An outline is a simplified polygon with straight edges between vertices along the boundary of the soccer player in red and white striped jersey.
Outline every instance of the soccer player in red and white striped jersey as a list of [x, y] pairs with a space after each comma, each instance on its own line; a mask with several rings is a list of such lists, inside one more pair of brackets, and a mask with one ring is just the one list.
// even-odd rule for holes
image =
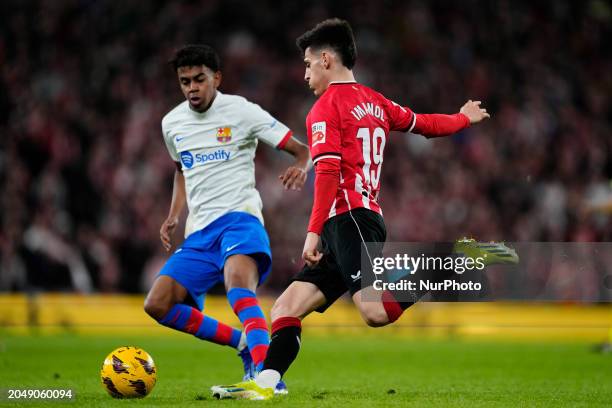
[[[382, 215], [381, 209], [377, 201], [380, 188], [380, 179], [385, 149], [390, 131], [398, 131], [418, 133], [429, 137], [444, 136], [451, 134], [470, 125], [470, 119], [463, 113], [452, 115], [430, 115], [416, 114], [406, 107], [399, 106], [374, 90], [354, 81], [350, 75], [347, 80], [330, 82], [307, 116], [306, 123], [313, 163], [319, 164], [317, 174], [337, 173], [340, 179], [334, 194], [330, 194], [324, 189], [318, 189], [308, 231], [321, 234], [323, 224], [327, 219], [357, 208], [365, 208]], [[307, 56], [306, 67], [311, 63]], [[314, 87], [315, 93], [322, 91]], [[467, 104], [477, 106], [478, 102]], [[320, 187], [322, 178], [318, 177]], [[328, 203], [332, 196], [334, 201]]]
[[[318, 99], [306, 119], [309, 145], [315, 168], [315, 196], [303, 252], [306, 265], [275, 303], [272, 310], [272, 339], [262, 371], [255, 380], [230, 387], [213, 387], [213, 392], [217, 397], [264, 399], [271, 397], [273, 388], [299, 353], [302, 319], [313, 311], [323, 312], [344, 293], [349, 291], [365, 322], [371, 326], [383, 326], [397, 320], [404, 310], [414, 303], [396, 301], [392, 292], [379, 293], [377, 302], [367, 275], [373, 271], [362, 270], [361, 252], [364, 247], [369, 258], [380, 254], [386, 237], [386, 231], [378, 199], [384, 154], [390, 131], [405, 131], [429, 137], [448, 136], [490, 116], [478, 101], [469, 101], [455, 114], [417, 114], [407, 107], [400, 106], [374, 90], [356, 82], [352, 70], [356, 60], [356, 48], [351, 27], [345, 20], [331, 19], [323, 22], [301, 36], [296, 42], [304, 55], [305, 79]], [[381, 244], [378, 249], [367, 248], [365, 242]]]

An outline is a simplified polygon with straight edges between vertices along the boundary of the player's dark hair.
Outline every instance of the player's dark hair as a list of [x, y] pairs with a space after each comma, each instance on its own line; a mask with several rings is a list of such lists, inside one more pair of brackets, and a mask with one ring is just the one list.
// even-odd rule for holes
[[312, 29], [303, 34], [295, 41], [303, 55], [308, 47], [319, 49], [326, 46], [332, 48], [340, 56], [342, 64], [351, 70], [355, 64], [357, 53], [355, 41], [352, 29], [348, 22], [337, 18], [325, 20], [317, 25]]
[[199, 45], [186, 45], [176, 51], [173, 59], [169, 62], [176, 72], [179, 67], [196, 66], [204, 65], [214, 72], [220, 71], [220, 59], [217, 53], [211, 46], [197, 44]]

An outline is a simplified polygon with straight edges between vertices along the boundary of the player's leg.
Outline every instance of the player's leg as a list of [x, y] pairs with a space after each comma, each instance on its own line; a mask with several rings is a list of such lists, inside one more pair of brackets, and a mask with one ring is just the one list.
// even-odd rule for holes
[[257, 286], [264, 282], [271, 269], [271, 253], [268, 235], [259, 219], [247, 213], [235, 212], [223, 217], [225, 225], [220, 241], [219, 248], [228, 301], [244, 327], [247, 342], [256, 370], [260, 370], [267, 352], [269, 344], [269, 335], [268, 326], [263, 311], [260, 306], [255, 293]]
[[260, 387], [269, 388], [274, 388], [298, 355], [301, 343], [301, 320], [309, 314], [326, 303], [325, 296], [315, 285], [309, 282], [293, 281], [275, 302], [271, 311], [272, 331], [272, 339], [263, 365], [263, 369], [257, 377], [256, 381]]
[[402, 296], [397, 296], [397, 294], [389, 290], [381, 291], [375, 290], [372, 286], [367, 286], [353, 294], [352, 299], [359, 311], [362, 318], [367, 325], [371, 327], [382, 327], [394, 322], [410, 307], [416, 303], [426, 292], [422, 291], [413, 293], [413, 301], [404, 301]]
[[[218, 272], [213, 270], [214, 266], [200, 259], [188, 250], [183, 250], [170, 258], [155, 281], [145, 300], [144, 309], [151, 317], [161, 324], [179, 331], [191, 334], [198, 338], [222, 345], [227, 345], [237, 349], [245, 346], [241, 340], [242, 335], [241, 331], [235, 329], [209, 316], [204, 315], [201, 311], [203, 307], [203, 294], [218, 281]], [[205, 273], [208, 269], [212, 273]]]
[[251, 399], [268, 399], [273, 396], [274, 390], [284, 374], [298, 355], [301, 343], [301, 320], [307, 315], [313, 311], [326, 306], [326, 298], [319, 288], [312, 283], [303, 281], [294, 281], [281, 295], [274, 304], [271, 314], [272, 324], [272, 339], [262, 370], [253, 381], [248, 381], [228, 386], [213, 386], [211, 389], [215, 397], [220, 398]]
[[[371, 286], [367, 286], [353, 295], [353, 301], [357, 306], [364, 320], [369, 326], [376, 327], [384, 326], [397, 320], [406, 310], [429, 292], [422, 290], [408, 291], [377, 291]], [[462, 239], [452, 243], [435, 243], [428, 256], [443, 259], [450, 257], [459, 257], [482, 258], [485, 266], [497, 264], [518, 264], [518, 256], [515, 251], [504, 244], [495, 242], [483, 243], [470, 239]], [[434, 282], [441, 282], [451, 279], [455, 279], [459, 276], [453, 270], [443, 269], [422, 270], [424, 279]], [[457, 301], [459, 293], [452, 292], [436, 292], [432, 296], [432, 300], [443, 301]], [[485, 279], [483, 274], [480, 279]]]
[[338, 265], [328, 247], [329, 234], [324, 230], [321, 238], [324, 255], [318, 265], [311, 267], [305, 266], [294, 278], [290, 285], [276, 301], [271, 312], [273, 336], [262, 370], [254, 381], [240, 383], [228, 386], [215, 386], [211, 388], [215, 397], [223, 398], [269, 399], [273, 394], [272, 390], [295, 359], [299, 351], [301, 339], [301, 320], [313, 310], [322, 313], [341, 296], [348, 290], [339, 270]]
[[265, 360], [263, 370], [257, 378], [257, 382], [266, 387], [271, 386], [281, 378], [295, 359], [299, 351], [301, 339], [301, 320], [313, 311], [322, 313], [347, 291], [347, 287], [339, 270], [338, 263], [329, 248], [329, 241], [333, 238], [326, 227], [321, 237], [323, 256], [317, 265], [312, 267], [304, 266], [300, 272], [294, 276], [293, 281], [275, 302], [271, 311], [272, 329], [272, 341]]
[[[408, 300], [396, 292], [375, 290], [372, 285], [376, 278], [373, 272], [373, 259], [382, 256], [383, 247], [386, 239], [386, 229], [382, 217], [375, 212], [365, 209], [357, 209], [333, 218], [326, 225], [324, 232], [328, 233], [332, 238], [328, 240], [330, 244], [330, 249], [338, 263], [341, 275], [352, 296], [353, 301], [360, 312], [362, 318], [370, 327], [380, 327], [396, 321], [406, 309], [412, 305], [427, 292], [419, 291], [408, 294]], [[451, 254], [453, 250], [453, 244], [434, 247], [435, 254], [443, 258]], [[445, 270], [440, 274], [432, 270], [432, 279], [444, 279]]]
[[268, 326], [262, 309], [256, 297], [256, 290], [259, 280], [259, 272], [257, 262], [251, 256], [238, 254], [227, 258], [224, 267], [224, 277], [228, 300], [233, 310], [243, 325], [247, 343], [256, 371], [261, 369], [269, 344], [269, 337]]
[[375, 290], [371, 285], [353, 294], [352, 299], [357, 308], [358, 309], [363, 320], [369, 327], [381, 327], [390, 323], [391, 319], [388, 312], [384, 306], [386, 304], [381, 301], [381, 293]]
[[[357, 306], [365, 322], [372, 327], [380, 327], [394, 322], [409, 308], [429, 292], [421, 290], [408, 291], [377, 291], [371, 286], [367, 286], [353, 295], [353, 301]], [[441, 282], [446, 279], [454, 278], [455, 272], [442, 269], [438, 270], [433, 270], [423, 271], [425, 279], [436, 282]], [[432, 251], [428, 255], [442, 259], [453, 255], [453, 244], [444, 243], [434, 244]], [[447, 294], [446, 300], [451, 300], [452, 294]]]

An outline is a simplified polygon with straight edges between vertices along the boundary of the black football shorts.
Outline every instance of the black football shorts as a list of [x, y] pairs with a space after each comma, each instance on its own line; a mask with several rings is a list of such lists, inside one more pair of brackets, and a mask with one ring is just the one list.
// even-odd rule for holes
[[[294, 276], [292, 280], [312, 283], [322, 292], [327, 302], [316, 310], [321, 313], [325, 310], [347, 291], [352, 295], [367, 285], [362, 285], [362, 278], [369, 282], [374, 280], [370, 259], [381, 256], [386, 236], [386, 230], [383, 218], [376, 212], [363, 208], [358, 208], [331, 218], [325, 223], [321, 236], [323, 257], [317, 265], [313, 267], [304, 266], [302, 270]], [[367, 249], [364, 243], [368, 243]]]

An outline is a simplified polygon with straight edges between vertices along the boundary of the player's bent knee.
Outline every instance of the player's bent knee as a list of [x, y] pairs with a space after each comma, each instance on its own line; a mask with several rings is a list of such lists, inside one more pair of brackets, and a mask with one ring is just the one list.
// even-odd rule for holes
[[389, 319], [384, 309], [374, 308], [368, 308], [364, 310], [361, 310], [361, 314], [364, 321], [368, 326], [373, 327], [381, 327], [386, 325], [390, 323]]
[[172, 306], [153, 298], [147, 297], [144, 303], [144, 309], [146, 313], [154, 319], [158, 321], [164, 318]]
[[389, 321], [386, 315], [385, 316], [379, 315], [370, 315], [366, 316], [363, 316], [364, 322], [370, 327], [375, 327], [373, 328], [386, 326], [389, 322]]

